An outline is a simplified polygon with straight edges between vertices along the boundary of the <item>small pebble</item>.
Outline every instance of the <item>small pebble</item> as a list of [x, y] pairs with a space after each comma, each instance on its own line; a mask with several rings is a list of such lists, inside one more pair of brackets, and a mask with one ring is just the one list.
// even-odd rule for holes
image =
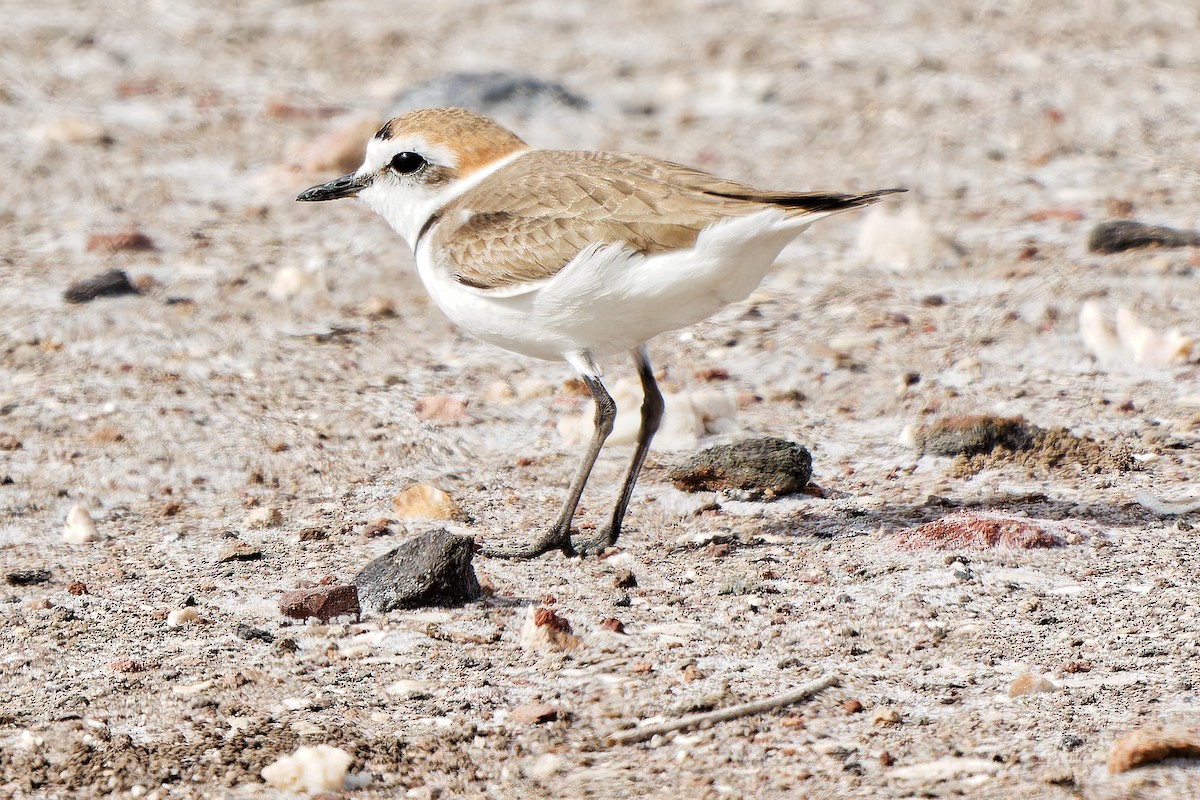
[[429, 697], [430, 684], [423, 681], [408, 679], [401, 679], [390, 684], [384, 690], [386, 694], [399, 700], [415, 700]]
[[520, 724], [539, 724], [556, 720], [558, 716], [558, 709], [547, 703], [529, 703], [516, 706], [511, 709], [508, 716], [509, 721]]
[[633, 588], [638, 586], [638, 582], [636, 576], [631, 569], [625, 567], [621, 567], [614, 570], [613, 581], [613, 587], [618, 589], [627, 588]]
[[570, 623], [565, 618], [546, 608], [537, 608], [530, 606], [523, 619], [520, 635], [521, 644], [529, 650], [548, 652], [576, 650], [583, 646], [582, 640], [573, 634]]
[[416, 415], [421, 421], [444, 423], [448, 424], [460, 422], [467, 418], [467, 400], [446, 395], [435, 395], [418, 399], [415, 408]]
[[103, 144], [112, 141], [112, 137], [106, 129], [97, 122], [76, 118], [63, 118], [43, 126], [32, 131], [35, 138], [49, 143], [62, 144]]
[[178, 628], [195, 621], [199, 618], [199, 614], [193, 607], [172, 609], [168, 614], [166, 620], [167, 626], [171, 628]]
[[236, 630], [236, 635], [241, 639], [247, 641], [261, 641], [269, 644], [273, 642], [275, 637], [267, 631], [253, 627], [244, 623], [238, 623]]
[[87, 252], [115, 253], [122, 251], [142, 251], [155, 249], [155, 245], [149, 236], [134, 228], [123, 230], [91, 233], [88, 237], [85, 248]]
[[1015, 697], [1040, 693], [1056, 691], [1058, 687], [1047, 679], [1041, 676], [1036, 676], [1031, 673], [1023, 673], [1014, 680], [1010, 686], [1008, 692], [1009, 697]]
[[262, 507], [250, 511], [245, 517], [243, 521], [243, 527], [250, 530], [277, 527], [283, 524], [283, 516], [280, 510], [274, 507]]
[[410, 486], [396, 494], [392, 500], [392, 508], [398, 518], [403, 519], [453, 520], [461, 515], [460, 509], [447, 493], [433, 486], [418, 484]]
[[902, 720], [901, 714], [894, 708], [890, 707], [879, 707], [873, 713], [871, 717], [871, 725], [894, 725], [899, 724]]
[[359, 307], [359, 314], [375, 320], [396, 317], [395, 302], [389, 298], [377, 295], [371, 295], [362, 302]]
[[249, 561], [261, 559], [263, 555], [260, 549], [244, 542], [238, 541], [233, 544], [224, 550], [218, 559], [219, 563], [224, 563], [236, 561]]
[[139, 293], [137, 289], [130, 281], [126, 273], [119, 269], [113, 269], [87, 279], [79, 281], [71, 285], [64, 291], [63, 296], [68, 303], [77, 304], [85, 303], [101, 297], [109, 297]]
[[329, 536], [329, 530], [318, 526], [306, 526], [297, 532], [297, 539], [301, 542], [310, 542], [326, 540]]
[[275, 641], [271, 649], [274, 654], [279, 655], [288, 655], [297, 653], [300, 649], [299, 645], [296, 640], [290, 637], [284, 637]]
[[1059, 744], [1059, 749], [1071, 752], [1079, 748], [1084, 744], [1084, 740], [1078, 736], [1068, 733], [1062, 735]]
[[393, 531], [391, 527], [396, 521], [386, 518], [379, 518], [366, 524], [362, 531], [363, 536], [367, 538], [374, 538], [391, 535]]

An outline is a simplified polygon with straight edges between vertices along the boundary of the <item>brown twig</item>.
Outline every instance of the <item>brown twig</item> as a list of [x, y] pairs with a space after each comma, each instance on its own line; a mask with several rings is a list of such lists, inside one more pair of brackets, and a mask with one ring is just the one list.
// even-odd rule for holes
[[659, 723], [613, 732], [606, 737], [606, 743], [613, 746], [642, 742], [654, 736], [695, 727], [706, 726], [785, 707], [805, 700], [822, 691], [839, 683], [837, 675], [827, 675], [781, 695], [712, 711], [688, 715]]

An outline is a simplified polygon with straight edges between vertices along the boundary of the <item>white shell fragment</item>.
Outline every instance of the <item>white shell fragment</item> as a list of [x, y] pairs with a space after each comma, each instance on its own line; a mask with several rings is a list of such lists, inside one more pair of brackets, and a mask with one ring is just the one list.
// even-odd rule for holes
[[283, 756], [260, 772], [269, 785], [285, 791], [310, 793], [339, 791], [344, 788], [348, 769], [353, 759], [349, 753], [339, 748], [323, 745], [299, 747], [291, 756]]
[[1176, 330], [1163, 333], [1141, 322], [1128, 307], [1122, 306], [1117, 309], [1115, 329], [1109, 325], [1098, 303], [1091, 300], [1082, 306], [1079, 316], [1080, 334], [1087, 349], [1100, 361], [1113, 366], [1134, 366], [1163, 367], [1190, 361], [1196, 340]]
[[62, 536], [63, 541], [70, 544], [79, 544], [92, 543], [100, 540], [101, 538], [94, 521], [89, 512], [82, 505], [74, 505], [68, 513]]

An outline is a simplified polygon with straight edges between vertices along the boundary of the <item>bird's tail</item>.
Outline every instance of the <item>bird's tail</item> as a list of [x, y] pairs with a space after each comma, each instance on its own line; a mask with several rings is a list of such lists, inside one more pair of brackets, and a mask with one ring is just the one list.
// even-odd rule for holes
[[777, 206], [793, 213], [821, 213], [828, 214], [869, 205], [890, 194], [906, 192], [906, 188], [889, 188], [855, 195], [823, 192], [763, 192], [725, 193], [709, 192], [722, 197]]

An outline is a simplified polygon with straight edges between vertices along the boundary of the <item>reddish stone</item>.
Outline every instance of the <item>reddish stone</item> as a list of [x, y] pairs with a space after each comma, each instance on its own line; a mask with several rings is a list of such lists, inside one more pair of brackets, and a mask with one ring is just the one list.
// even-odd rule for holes
[[964, 511], [950, 514], [931, 522], [898, 531], [896, 535], [897, 544], [904, 549], [931, 549], [938, 550], [1007, 548], [1027, 550], [1062, 546], [1066, 540], [1057, 534], [1066, 530], [1062, 524], [1052, 520], [1008, 516], [979, 512]]
[[351, 585], [340, 585], [290, 591], [285, 593], [280, 600], [280, 610], [286, 616], [303, 620], [314, 617], [326, 622], [335, 618], [347, 615], [359, 616], [361, 612], [356, 586]]
[[535, 611], [534, 618], [534, 623], [536, 627], [544, 627], [548, 626], [557, 631], [569, 634], [573, 632], [570, 624], [567, 619], [546, 608], [539, 608]]
[[125, 250], [154, 250], [155, 246], [152, 240], [145, 234], [138, 230], [132, 228], [123, 230], [93, 233], [87, 238], [86, 248], [87, 252], [102, 252], [113, 253]]

